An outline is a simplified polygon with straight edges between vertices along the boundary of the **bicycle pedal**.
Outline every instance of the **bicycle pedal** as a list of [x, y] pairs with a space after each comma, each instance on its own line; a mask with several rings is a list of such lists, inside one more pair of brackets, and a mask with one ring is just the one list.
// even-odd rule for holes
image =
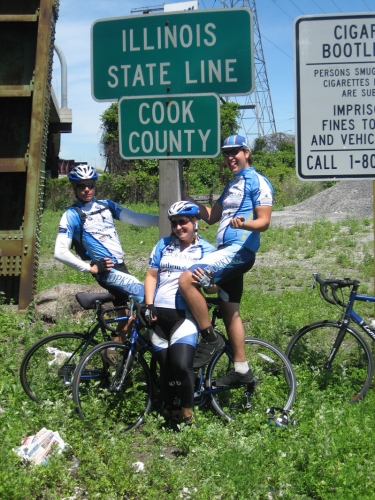
[[247, 385], [247, 392], [250, 394], [252, 394], [256, 389], [259, 383], [259, 379], [256, 377], [254, 377], [252, 381], [248, 384]]

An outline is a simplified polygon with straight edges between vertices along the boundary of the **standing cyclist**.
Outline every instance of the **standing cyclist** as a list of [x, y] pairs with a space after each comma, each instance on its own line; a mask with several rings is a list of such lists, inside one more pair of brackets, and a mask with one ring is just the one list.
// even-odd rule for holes
[[[225, 386], [241, 383], [250, 384], [254, 377], [246, 359], [245, 348], [245, 332], [239, 312], [239, 307], [243, 291], [243, 275], [254, 266], [256, 252], [260, 244], [260, 233], [267, 230], [271, 221], [273, 189], [269, 181], [255, 170], [252, 164], [251, 152], [243, 136], [233, 135], [224, 140], [222, 151], [225, 158], [225, 164], [235, 177], [226, 185], [222, 194], [212, 208], [198, 204], [202, 219], [209, 224], [219, 223], [217, 234], [217, 250], [182, 274], [180, 281], [180, 289], [197, 322], [203, 339], [198, 345], [194, 366], [198, 367], [208, 361], [222, 346], [219, 338], [215, 338], [205, 301], [199, 291], [199, 286], [206, 286], [211, 282], [219, 285], [220, 308], [234, 354], [234, 370], [214, 382], [216, 386]], [[197, 267], [206, 271], [207, 275], [198, 280], [192, 274]], [[184, 190], [183, 199], [194, 201]]]
[[[95, 169], [88, 165], [82, 164], [73, 168], [68, 176], [71, 182], [76, 198], [74, 205], [68, 208], [61, 218], [54, 253], [55, 258], [70, 267], [82, 272], [90, 272], [101, 286], [116, 296], [116, 306], [132, 294], [138, 302], [142, 302], [144, 298], [144, 286], [139, 280], [130, 274], [124, 262], [124, 253], [114, 223], [114, 219], [131, 224], [142, 226], [157, 226], [159, 217], [150, 214], [134, 212], [110, 200], [102, 200], [98, 201], [95, 197], [96, 182], [98, 175]], [[82, 245], [91, 261], [90, 263], [83, 261], [70, 251], [74, 240]]]
[[[194, 379], [193, 363], [198, 336], [197, 326], [179, 290], [178, 282], [181, 274], [195, 262], [199, 261], [207, 255], [215, 250], [214, 246], [198, 236], [198, 231], [199, 208], [195, 203], [180, 201], [173, 204], [168, 211], [168, 217], [171, 222], [172, 235], [168, 237], [162, 238], [154, 248], [151, 254], [145, 281], [145, 300], [147, 307], [145, 315], [153, 327], [153, 333], [151, 339], [153, 345], [154, 355], [160, 366], [162, 398], [166, 407], [175, 411], [176, 415], [171, 422], [173, 426], [183, 423], [191, 426], [193, 415], [194, 387]], [[180, 408], [172, 406], [176, 395], [180, 401]], [[213, 294], [216, 290], [215, 286], [208, 291]]]

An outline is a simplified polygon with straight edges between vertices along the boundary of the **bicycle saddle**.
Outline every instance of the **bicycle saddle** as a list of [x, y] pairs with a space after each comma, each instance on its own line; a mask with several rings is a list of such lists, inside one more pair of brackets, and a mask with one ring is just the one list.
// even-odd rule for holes
[[94, 309], [96, 301], [98, 301], [103, 304], [114, 300], [115, 298], [113, 294], [109, 293], [95, 293], [81, 292], [76, 293], [76, 299], [81, 306], [85, 309]]

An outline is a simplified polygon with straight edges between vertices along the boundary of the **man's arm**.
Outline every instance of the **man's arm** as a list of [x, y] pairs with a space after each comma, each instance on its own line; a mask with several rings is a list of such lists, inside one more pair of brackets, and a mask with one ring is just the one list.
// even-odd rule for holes
[[159, 216], [153, 215], [147, 213], [135, 212], [116, 203], [110, 200], [104, 200], [112, 209], [112, 213], [115, 214], [114, 218], [123, 222], [134, 225], [141, 226], [158, 226], [159, 222]]
[[71, 251], [72, 240], [65, 235], [58, 235], [55, 244], [54, 257], [61, 262], [69, 267], [81, 272], [89, 272], [92, 274], [96, 274], [99, 272], [110, 271], [114, 266], [113, 261], [109, 258], [105, 258], [101, 259], [100, 263], [96, 264], [92, 264], [84, 261], [74, 255]]
[[67, 236], [62, 234], [58, 234], [55, 244], [54, 255], [55, 258], [64, 264], [78, 271], [85, 272], [90, 272], [91, 268], [89, 263], [83, 261], [74, 255], [71, 251], [72, 240]]
[[199, 208], [200, 214], [202, 219], [207, 223], [211, 225], [217, 222], [221, 219], [222, 213], [222, 207], [216, 202], [211, 208], [199, 203], [192, 198], [187, 192], [185, 186], [183, 186], [182, 196], [182, 200], [186, 201], [190, 201], [196, 204]]

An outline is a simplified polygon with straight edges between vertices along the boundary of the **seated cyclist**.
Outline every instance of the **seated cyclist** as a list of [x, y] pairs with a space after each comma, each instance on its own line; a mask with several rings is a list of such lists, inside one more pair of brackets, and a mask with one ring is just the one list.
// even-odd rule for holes
[[[73, 188], [76, 198], [74, 205], [68, 208], [61, 218], [58, 233], [55, 244], [55, 258], [70, 267], [78, 271], [91, 273], [100, 285], [116, 296], [115, 305], [120, 305], [129, 295], [133, 295], [138, 301], [142, 302], [144, 297], [144, 286], [139, 280], [130, 274], [124, 262], [124, 253], [114, 223], [114, 219], [130, 224], [145, 226], [157, 226], [159, 217], [150, 214], [134, 212], [110, 200], [97, 200], [95, 196], [96, 192], [96, 182], [98, 175], [95, 169], [88, 165], [82, 164], [73, 168], [68, 176]], [[82, 245], [90, 259], [90, 263], [84, 261], [77, 257], [71, 250], [73, 239]], [[82, 221], [80, 214], [83, 214], [84, 221]]]
[[[160, 365], [162, 384], [162, 396], [166, 407], [172, 408], [176, 395], [180, 402], [180, 407], [175, 408], [174, 415], [171, 424], [175, 426], [182, 422], [190, 426], [193, 418], [194, 379], [193, 363], [198, 335], [197, 326], [178, 288], [179, 276], [192, 265], [209, 253], [215, 250], [214, 246], [198, 236], [198, 230], [199, 208], [195, 203], [181, 201], [173, 204], [168, 211], [168, 217], [171, 222], [172, 235], [168, 237], [162, 238], [154, 248], [151, 254], [145, 281], [145, 300], [147, 307], [145, 316], [153, 326], [153, 332], [151, 338], [156, 359]], [[208, 293], [215, 293], [217, 287], [209, 287]], [[198, 279], [201, 273], [197, 270]]]

